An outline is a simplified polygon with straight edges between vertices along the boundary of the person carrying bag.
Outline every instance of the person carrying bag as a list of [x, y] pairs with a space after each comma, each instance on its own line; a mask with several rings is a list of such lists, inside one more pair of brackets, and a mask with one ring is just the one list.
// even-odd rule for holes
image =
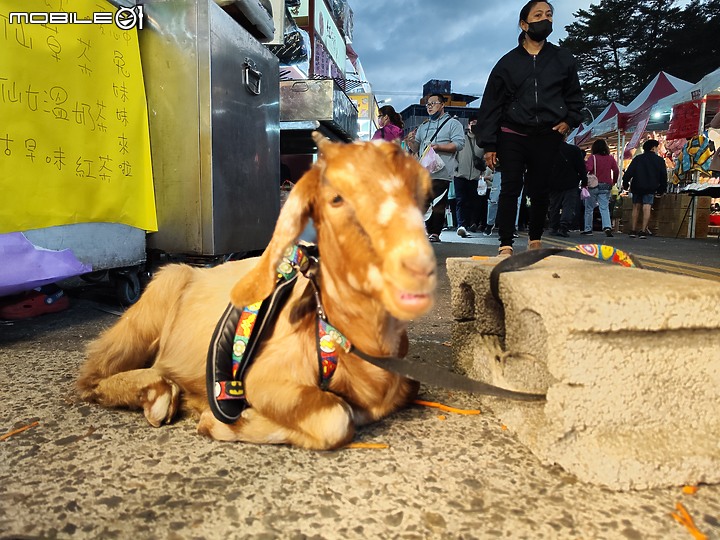
[[[430, 207], [429, 217], [426, 221], [426, 227], [430, 242], [439, 242], [441, 232], [445, 222], [445, 214], [448, 198], [448, 190], [457, 170], [457, 163], [456, 154], [465, 146], [465, 139], [464, 128], [460, 122], [445, 112], [444, 105], [445, 97], [441, 94], [432, 94], [427, 97], [426, 107], [430, 118], [410, 133], [406, 139], [406, 143], [414, 153], [419, 153], [421, 164], [427, 168], [431, 175], [432, 183], [432, 194], [428, 203]], [[433, 170], [428, 167], [431, 163], [435, 163], [434, 168], [440, 165], [437, 157], [444, 163], [442, 167]], [[424, 162], [428, 163], [427, 167]]]

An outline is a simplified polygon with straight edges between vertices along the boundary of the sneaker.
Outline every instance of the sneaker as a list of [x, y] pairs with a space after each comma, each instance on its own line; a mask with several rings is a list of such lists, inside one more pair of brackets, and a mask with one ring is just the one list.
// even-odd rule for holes
[[509, 257], [513, 255], [513, 247], [511, 246], [501, 246], [498, 251], [498, 257], [501, 258], [505, 258]]
[[646, 235], [647, 236], [654, 236], [654, 233], [648, 228], [646, 228], [644, 232]]
[[457, 235], [463, 238], [466, 238], [468, 235], [466, 228], [462, 226], [459, 226], [457, 230]]
[[437, 243], [441, 242], [440, 238], [438, 234], [429, 234], [428, 237], [429, 242], [433, 243]]
[[579, 234], [587, 236], [590, 236], [594, 233], [590, 230], [586, 231], [583, 231]]
[[567, 230], [562, 228], [558, 230], [557, 233], [558, 236], [567, 238], [570, 236]]
[[473, 224], [468, 227], [468, 231], [472, 233], [476, 233], [478, 230], [478, 225], [474, 224]]
[[605, 227], [604, 232], [607, 237], [613, 237], [613, 236], [612, 232], [610, 228], [606, 228]]
[[493, 225], [487, 225], [483, 231], [483, 235], [486, 236], [491, 236], [494, 228]]
[[647, 238], [646, 233], [645, 231], [640, 231], [638, 235], [638, 238], [641, 239], [645, 239]]
[[513, 232], [513, 238], [519, 238], [519, 235], [517, 231]]
[[630, 232], [629, 230], [628, 236], [631, 238], [636, 238], [636, 237], [638, 233], [635, 231], [631, 230]]
[[530, 240], [528, 243], [528, 250], [534, 250], [541, 249], [542, 247], [542, 241], [540, 240]]

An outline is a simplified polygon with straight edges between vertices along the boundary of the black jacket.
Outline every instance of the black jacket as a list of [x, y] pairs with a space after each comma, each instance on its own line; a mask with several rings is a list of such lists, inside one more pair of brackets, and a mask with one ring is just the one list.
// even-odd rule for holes
[[587, 175], [584, 158], [584, 151], [577, 146], [564, 142], [560, 146], [553, 167], [552, 174], [550, 180], [550, 191], [563, 191], [574, 188], [577, 189], [581, 183], [587, 183]]
[[629, 189], [635, 195], [661, 194], [666, 192], [667, 186], [667, 171], [664, 159], [657, 155], [655, 152], [649, 151], [635, 156], [625, 172], [623, 176], [623, 189]]
[[570, 52], [547, 41], [538, 55], [531, 55], [520, 45], [503, 56], [491, 71], [481, 103], [477, 125], [478, 144], [487, 151], [496, 151], [497, 135], [502, 126], [517, 132], [528, 134], [541, 134], [550, 131], [552, 127], [564, 120], [572, 128], [578, 126], [582, 120], [583, 99], [575, 59]]

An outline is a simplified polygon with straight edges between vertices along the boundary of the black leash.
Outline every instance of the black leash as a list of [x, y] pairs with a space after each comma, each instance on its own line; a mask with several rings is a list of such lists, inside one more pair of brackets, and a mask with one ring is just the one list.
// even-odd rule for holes
[[[490, 287], [493, 297], [502, 304], [499, 293], [499, 282], [500, 274], [507, 272], [517, 271], [532, 265], [552, 255], [556, 255], [588, 261], [592, 261], [602, 263], [615, 262], [610, 260], [592, 257], [583, 252], [565, 248], [552, 248], [529, 250], [515, 254], [499, 262], [492, 270], [490, 276]], [[630, 261], [633, 267], [642, 268], [642, 264], [632, 254], [614, 250], [616, 253], [620, 253]]]
[[349, 352], [377, 367], [423, 384], [442, 387], [448, 389], [523, 401], [544, 401], [547, 397], [542, 394], [534, 394], [515, 391], [498, 387], [451, 372], [432, 364], [414, 362], [407, 359], [395, 357], [377, 357], [366, 354], [352, 346]]
[[[274, 323], [277, 314], [284, 305], [297, 279], [297, 271], [279, 280], [271, 296], [264, 300], [257, 312], [257, 321], [247, 342], [237, 374], [232, 373], [234, 340], [242, 310], [230, 304], [226, 309], [216, 327], [209, 347], [206, 368], [206, 387], [211, 410], [216, 418], [225, 423], [234, 423], [248, 405], [245, 397], [244, 374], [254, 359], [254, 353]], [[449, 389], [522, 401], [545, 401], [545, 395], [520, 392], [501, 388], [448, 371], [436, 365], [414, 362], [407, 359], [395, 357], [376, 357], [360, 351], [345, 338], [339, 330], [332, 328], [338, 335], [334, 338], [337, 344], [347, 352], [379, 368], [420, 383]], [[298, 246], [305, 256], [300, 264], [289, 265], [304, 275], [313, 286], [316, 303], [316, 318], [328, 324], [316, 280], [319, 267], [316, 246]], [[318, 358], [322, 372], [323, 367], [318, 337]], [[319, 385], [324, 389], [327, 382], [321, 376]]]

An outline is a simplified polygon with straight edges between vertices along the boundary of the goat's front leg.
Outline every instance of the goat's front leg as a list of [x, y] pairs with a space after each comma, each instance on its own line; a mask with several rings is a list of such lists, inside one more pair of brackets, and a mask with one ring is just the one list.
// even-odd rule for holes
[[144, 368], [117, 373], [101, 380], [93, 387], [86, 387], [81, 392], [82, 398], [89, 401], [96, 402], [106, 407], [127, 407], [133, 409], [142, 408], [145, 416], [152, 426], [157, 427], [172, 420], [180, 404], [180, 387], [174, 382], [164, 377], [161, 372], [153, 368]]
[[198, 432], [217, 440], [232, 441], [240, 441], [263, 444], [290, 444], [307, 449], [328, 450], [343, 446], [352, 440], [355, 430], [352, 411], [349, 405], [337, 395], [323, 391], [317, 387], [301, 387], [284, 385], [280, 388], [275, 387], [270, 395], [259, 395], [252, 399], [253, 407], [245, 410], [239, 420], [233, 424], [225, 424], [217, 420], [210, 411], [205, 411], [201, 416], [198, 426]]

